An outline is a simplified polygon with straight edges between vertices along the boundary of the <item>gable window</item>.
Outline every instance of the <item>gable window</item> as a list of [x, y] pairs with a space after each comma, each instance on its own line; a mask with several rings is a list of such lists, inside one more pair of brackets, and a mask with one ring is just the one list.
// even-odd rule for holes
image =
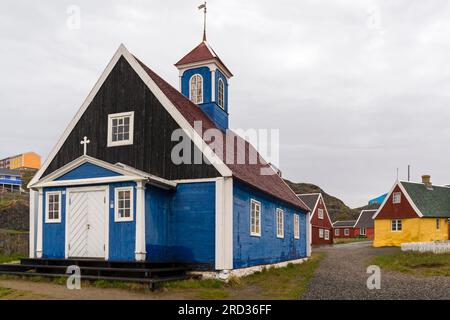
[[133, 145], [134, 117], [134, 112], [127, 112], [125, 113], [110, 114], [108, 117], [108, 141], [107, 146], [110, 147], [128, 145]]
[[257, 201], [252, 199], [251, 202], [250, 224], [250, 232], [252, 236], [261, 236], [261, 203]]
[[218, 104], [223, 110], [224, 108], [224, 83], [222, 79], [219, 79], [218, 84]]
[[203, 77], [199, 74], [195, 74], [190, 78], [189, 85], [190, 99], [193, 103], [198, 104], [203, 103]]
[[320, 219], [324, 219], [324, 210], [319, 208], [318, 211], [318, 218]]
[[281, 209], [277, 209], [276, 212], [276, 223], [277, 228], [276, 230], [278, 239], [279, 238], [284, 238], [284, 211]]
[[115, 188], [115, 222], [126, 222], [133, 221], [133, 187], [126, 187], [122, 188]]
[[436, 219], [436, 229], [439, 230], [440, 228], [440, 219], [438, 219], [440, 218]]
[[324, 230], [323, 229], [319, 229], [319, 238], [324, 238]]
[[330, 231], [329, 230], [325, 230], [325, 240], [329, 240], [330, 236]]
[[401, 203], [401, 192], [395, 192], [393, 195], [393, 204], [397, 204]]
[[349, 229], [345, 228], [347, 229], [344, 229], [344, 234], [345, 236], [349, 236], [350, 233]]
[[402, 231], [402, 220], [398, 219], [395, 219], [391, 220], [391, 231], [398, 232], [398, 231]]
[[48, 223], [60, 223], [61, 221], [61, 192], [47, 192], [46, 195], [46, 211], [45, 222]]
[[299, 239], [300, 237], [300, 227], [299, 216], [298, 214], [294, 214], [294, 237], [295, 239]]
[[339, 236], [340, 234], [340, 229], [335, 229], [335, 236]]
[[366, 236], [366, 229], [364, 228], [360, 228], [360, 235], [362, 236]]

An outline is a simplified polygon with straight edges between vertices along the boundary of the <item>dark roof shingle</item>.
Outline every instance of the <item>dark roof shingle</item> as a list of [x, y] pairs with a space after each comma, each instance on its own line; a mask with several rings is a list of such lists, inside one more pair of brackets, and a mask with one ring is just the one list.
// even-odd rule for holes
[[428, 189], [425, 185], [421, 183], [409, 182], [401, 181], [401, 183], [404, 188], [415, 205], [423, 215], [425, 217], [441, 217], [450, 218], [450, 187], [442, 186], [437, 186], [433, 185], [432, 189]]
[[374, 220], [372, 219], [373, 215], [378, 211], [376, 210], [362, 210], [356, 224], [355, 223], [355, 228], [373, 228], [374, 226]]
[[320, 196], [319, 192], [314, 194], [299, 194], [297, 196], [312, 210], [310, 211], [314, 210], [314, 208]]
[[345, 221], [337, 221], [333, 223], [333, 227], [353, 227], [355, 225], [356, 221], [357, 220], [349, 220]]
[[[264, 175], [260, 174], [262, 170], [270, 170], [274, 171], [262, 158], [252, 145], [230, 130], [226, 133], [234, 135], [238, 142], [234, 143], [234, 159], [233, 164], [226, 163], [226, 166], [232, 171], [233, 177], [253, 187], [269, 194], [280, 200], [309, 212], [309, 209], [296, 195], [278, 174]], [[137, 58], [136, 59], [150, 77], [189, 123], [194, 128], [194, 121], [202, 121], [203, 130], [214, 129], [218, 129], [212, 121], [202, 110], [183, 95], [154, 72]], [[255, 152], [260, 160], [257, 164], [249, 164], [248, 159], [250, 152]], [[241, 152], [245, 152], [246, 158], [245, 164], [237, 164], [236, 158]], [[226, 144], [223, 155], [227, 155]], [[246, 149], [237, 149], [242, 146]], [[224, 135], [223, 141], [227, 141]]]

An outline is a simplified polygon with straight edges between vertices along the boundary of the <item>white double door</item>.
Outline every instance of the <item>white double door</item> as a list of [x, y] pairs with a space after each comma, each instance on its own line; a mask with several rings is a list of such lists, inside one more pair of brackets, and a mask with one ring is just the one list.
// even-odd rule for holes
[[68, 199], [68, 219], [67, 224], [68, 238], [67, 236], [68, 243], [67, 248], [68, 252], [67, 256], [75, 258], [106, 258], [107, 225], [108, 221], [107, 216], [108, 212], [107, 199], [107, 188], [93, 188], [91, 189], [82, 188], [78, 189], [69, 189], [67, 193]]

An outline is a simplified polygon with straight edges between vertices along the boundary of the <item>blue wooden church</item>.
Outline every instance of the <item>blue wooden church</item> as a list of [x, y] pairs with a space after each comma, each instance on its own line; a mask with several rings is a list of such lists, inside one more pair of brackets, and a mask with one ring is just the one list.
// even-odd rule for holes
[[[205, 40], [175, 64], [180, 73], [180, 91], [176, 90], [121, 45], [85, 101], [56, 144], [42, 167], [30, 183], [31, 192], [30, 209], [30, 258], [80, 259], [85, 258], [113, 261], [136, 261], [192, 263], [212, 271], [232, 270], [301, 259], [309, 256], [309, 209], [295, 194], [275, 171], [271, 174], [262, 174], [262, 169], [272, 169], [263, 160], [255, 164], [225, 161], [211, 150], [209, 142], [195, 127], [196, 122], [202, 123], [203, 130], [217, 128], [225, 135], [232, 135], [239, 146], [231, 150], [233, 157], [254, 150], [250, 144], [228, 129], [229, 107], [229, 81], [233, 75]], [[209, 161], [186, 163], [173, 163], [172, 152], [178, 141], [173, 141], [173, 131], [182, 129], [193, 150], [202, 154]]]

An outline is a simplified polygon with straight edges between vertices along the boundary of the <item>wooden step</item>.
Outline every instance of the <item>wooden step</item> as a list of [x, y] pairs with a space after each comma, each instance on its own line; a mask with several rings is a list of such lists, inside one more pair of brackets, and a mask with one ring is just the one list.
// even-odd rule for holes
[[156, 268], [179, 267], [181, 266], [186, 267], [188, 266], [185, 264], [173, 262], [163, 263], [146, 262], [130, 261], [110, 261], [95, 259], [33, 259], [27, 258], [21, 260], [21, 264], [32, 265], [58, 265], [67, 266], [72, 265], [97, 267], [118, 268], [144, 268], [149, 269]]
[[[156, 278], [139, 278], [117, 277], [95, 276], [81, 276], [81, 280], [107, 280], [112, 281], [131, 282], [151, 284], [161, 283], [165, 282], [174, 281], [185, 280], [193, 278], [193, 276], [187, 275], [183, 275], [181, 276], [164, 277]], [[38, 277], [59, 278], [63, 277], [67, 278], [71, 275], [65, 274], [49, 274], [45, 273], [25, 272], [4, 271], [0, 271], [0, 275], [24, 276], [27, 277]]]

